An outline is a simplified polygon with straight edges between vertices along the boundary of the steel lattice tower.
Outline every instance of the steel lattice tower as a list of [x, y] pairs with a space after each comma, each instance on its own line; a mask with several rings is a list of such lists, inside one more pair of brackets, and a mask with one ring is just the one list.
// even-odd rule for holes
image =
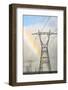
[[[39, 71], [43, 71], [43, 64], [46, 64], [44, 63], [48, 64], [48, 70], [51, 71], [50, 58], [49, 59], [48, 46], [50, 38], [50, 35], [56, 35], [58, 33], [52, 33], [51, 31], [47, 32], [40, 32], [38, 29], [38, 33], [34, 33], [31, 35], [38, 35], [39, 37], [41, 47], [41, 51], [40, 60]], [[47, 35], [48, 39], [46, 43], [47, 44], [44, 44], [41, 37], [43, 35]], [[47, 53], [47, 57], [46, 55]]]

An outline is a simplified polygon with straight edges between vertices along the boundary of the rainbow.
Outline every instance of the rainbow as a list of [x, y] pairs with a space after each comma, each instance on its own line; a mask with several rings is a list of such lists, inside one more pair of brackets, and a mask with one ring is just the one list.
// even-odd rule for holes
[[37, 39], [36, 41], [33, 35], [32, 37], [32, 30], [24, 30], [24, 39], [27, 43], [30, 48], [31, 48], [34, 53], [40, 57], [40, 45], [37, 41]]

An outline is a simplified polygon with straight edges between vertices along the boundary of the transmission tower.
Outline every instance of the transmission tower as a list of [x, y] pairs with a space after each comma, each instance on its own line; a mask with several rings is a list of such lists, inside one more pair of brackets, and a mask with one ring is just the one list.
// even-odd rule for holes
[[[39, 71], [43, 71], [43, 64], [48, 64], [48, 70], [51, 71], [50, 58], [49, 57], [48, 46], [51, 34], [52, 35], [57, 35], [57, 33], [54, 33], [50, 31], [48, 32], [40, 32], [39, 29], [37, 33], [32, 33], [32, 35], [38, 35], [39, 37], [41, 48], [40, 63], [39, 66]], [[47, 35], [48, 39], [45, 45], [43, 42], [42, 39], [41, 35], [42, 36], [43, 35]], [[47, 57], [46, 55], [47, 53]]]

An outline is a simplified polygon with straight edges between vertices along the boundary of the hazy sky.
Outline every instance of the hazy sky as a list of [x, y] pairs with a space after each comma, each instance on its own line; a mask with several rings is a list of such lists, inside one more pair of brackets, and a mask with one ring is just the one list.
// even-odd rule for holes
[[[28, 15], [25, 15], [23, 16], [24, 20], [24, 27], [30, 26], [33, 25], [31, 26], [35, 25], [39, 25], [39, 27], [42, 27], [44, 29], [46, 27], [54, 27], [56, 30], [57, 26], [57, 17], [55, 16], [41, 16], [35, 15], [37, 16], [33, 15], [35, 16], [31, 15], [32, 16]], [[42, 26], [40, 26], [40, 25], [41, 25]]]
[[[39, 39], [38, 35], [33, 36], [32, 33], [36, 32], [37, 33], [39, 29], [41, 32], [49, 32], [50, 29], [52, 33], [53, 32], [57, 32], [58, 28], [57, 30], [57, 22], [58, 20], [56, 16], [29, 16], [25, 15], [23, 16], [24, 20], [24, 71], [26, 71], [26, 65], [30, 63], [27, 62], [30, 60], [34, 63], [32, 65], [33, 71], [37, 68], [38, 70], [39, 65], [41, 52], [41, 48]], [[56, 70], [57, 68], [57, 36], [55, 35], [56, 36], [52, 35], [54, 36], [50, 36], [49, 45], [48, 44], [49, 50], [49, 55], [50, 59], [51, 67], [52, 70]], [[46, 35], [42, 35], [44, 36], [41, 36], [42, 41], [45, 43], [46, 43], [48, 38]], [[45, 68], [44, 67], [45, 71], [49, 69]]]

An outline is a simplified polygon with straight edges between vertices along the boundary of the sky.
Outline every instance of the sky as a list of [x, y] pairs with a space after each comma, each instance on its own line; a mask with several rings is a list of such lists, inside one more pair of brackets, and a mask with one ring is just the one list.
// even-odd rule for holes
[[[57, 28], [57, 17], [55, 16], [42, 16], [38, 15], [40, 16], [36, 15], [25, 15], [23, 16], [24, 20], [23, 18], [24, 22], [24, 27], [30, 26], [33, 25], [31, 26], [35, 25], [39, 25], [37, 26], [42, 27], [44, 29], [46, 27], [52, 27]], [[42, 26], [40, 26], [40, 25], [41, 25]]]
[[[57, 22], [58, 20], [56, 16], [36, 16], [38, 15], [35, 16], [31, 15], [33, 16], [27, 15], [25, 15], [23, 16], [24, 20], [24, 35], [23, 33], [24, 37], [24, 71], [29, 60], [32, 60], [35, 64], [32, 66], [33, 70], [34, 71], [37, 66], [37, 70], [39, 65], [40, 59], [41, 48], [39, 39], [38, 35], [33, 36], [32, 33], [38, 32], [38, 30], [39, 28], [41, 32], [48, 32], [49, 29], [51, 29], [51, 32], [57, 32], [54, 30], [57, 30]], [[56, 36], [52, 36], [50, 37], [49, 46], [49, 53], [51, 64], [52, 70], [56, 70], [57, 66], [57, 62], [56, 64], [57, 60], [57, 57], [56, 59], [57, 55], [57, 37]], [[46, 35], [42, 35], [44, 36], [41, 36], [41, 38], [44, 43], [46, 43], [48, 38]], [[45, 70], [47, 69], [46, 67]], [[27, 60], [27, 64], [26, 62]]]
[[24, 25], [26, 26], [38, 23], [40, 22], [40, 23], [44, 21], [44, 19], [47, 19], [48, 17], [49, 16], [43, 17], [45, 16], [29, 16], [31, 15], [27, 16], [29, 15], [24, 15]]

